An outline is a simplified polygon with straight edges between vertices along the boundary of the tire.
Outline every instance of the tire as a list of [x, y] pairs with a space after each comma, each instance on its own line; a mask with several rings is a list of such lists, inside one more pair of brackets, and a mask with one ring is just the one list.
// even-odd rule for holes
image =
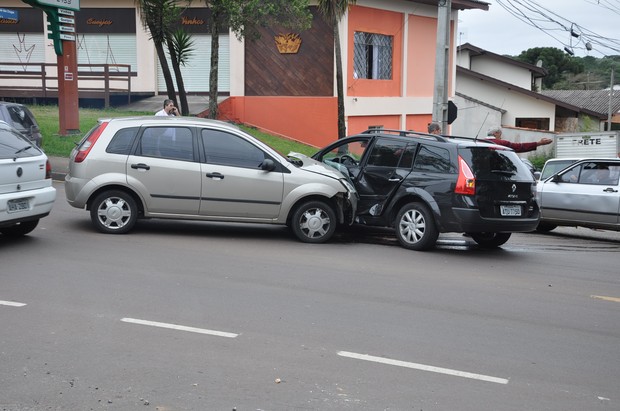
[[495, 248], [499, 247], [507, 242], [511, 236], [511, 233], [491, 233], [470, 233], [471, 238], [482, 247], [487, 248]]
[[38, 219], [34, 220], [19, 223], [13, 226], [1, 228], [0, 231], [4, 236], [11, 237], [15, 238], [23, 236], [33, 231], [39, 223]]
[[557, 225], [555, 225], [547, 223], [541, 223], [543, 222], [539, 223], [536, 229], [537, 233], [538, 232], [544, 233], [549, 232], [557, 228]]
[[136, 202], [132, 196], [125, 192], [117, 190], [103, 192], [96, 197], [92, 203], [90, 209], [91, 220], [96, 229], [103, 233], [114, 234], [123, 234], [129, 232], [134, 226], [136, 222], [138, 214], [138, 208]]
[[332, 207], [322, 201], [315, 200], [302, 203], [295, 210], [292, 217], [290, 225], [295, 236], [301, 241], [307, 243], [323, 243], [329, 240], [333, 235], [337, 226], [336, 214]]
[[411, 250], [422, 251], [429, 250], [435, 246], [439, 234], [432, 214], [428, 207], [420, 203], [413, 202], [405, 205], [401, 208], [397, 215], [395, 227], [398, 240], [403, 247]]

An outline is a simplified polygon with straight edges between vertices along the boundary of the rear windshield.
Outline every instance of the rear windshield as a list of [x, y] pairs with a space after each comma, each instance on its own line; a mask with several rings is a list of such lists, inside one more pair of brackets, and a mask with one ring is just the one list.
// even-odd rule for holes
[[520, 181], [533, 179], [531, 172], [527, 167], [512, 150], [491, 148], [487, 147], [467, 147], [459, 149], [459, 154], [467, 163], [470, 167], [476, 178], [488, 180], [516, 180]]
[[0, 159], [8, 159], [28, 157], [39, 156], [41, 152], [34, 144], [20, 133], [6, 126], [4, 127], [0, 127]]

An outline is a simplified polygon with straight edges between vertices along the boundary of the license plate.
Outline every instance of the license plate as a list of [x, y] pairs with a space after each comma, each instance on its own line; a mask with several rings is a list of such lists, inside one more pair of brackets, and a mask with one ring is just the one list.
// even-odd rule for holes
[[501, 216], [521, 216], [521, 206], [517, 205], [500, 205], [500, 212]]
[[11, 213], [29, 210], [29, 203], [28, 199], [17, 199], [15, 200], [9, 200], [7, 203], [8, 208], [8, 212]]

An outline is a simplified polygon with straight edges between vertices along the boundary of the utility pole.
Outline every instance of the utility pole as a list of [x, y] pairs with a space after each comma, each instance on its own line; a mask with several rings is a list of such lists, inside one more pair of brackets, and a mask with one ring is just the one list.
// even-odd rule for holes
[[611, 71], [611, 75], [610, 88], [609, 99], [608, 118], [607, 127], [607, 131], [611, 131], [612, 117], [613, 116], [612, 109], [613, 108], [612, 104], [612, 100], [614, 92], [614, 68], [612, 64]]
[[448, 123], [448, 85], [450, 37], [451, 0], [438, 0], [438, 17], [435, 66], [433, 105], [432, 120], [441, 124], [442, 130], [445, 134]]

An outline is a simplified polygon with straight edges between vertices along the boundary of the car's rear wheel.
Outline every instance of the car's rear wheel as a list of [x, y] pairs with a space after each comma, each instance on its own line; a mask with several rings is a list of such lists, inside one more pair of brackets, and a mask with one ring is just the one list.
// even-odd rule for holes
[[500, 233], [486, 232], [484, 233], [470, 233], [471, 238], [482, 247], [487, 248], [495, 248], [499, 247], [507, 242], [511, 236], [511, 233]]
[[93, 224], [101, 233], [124, 234], [131, 230], [134, 226], [137, 219], [138, 209], [136, 202], [131, 195], [125, 192], [117, 190], [112, 190], [101, 193], [92, 202], [90, 210], [91, 220]]
[[436, 227], [434, 219], [430, 210], [424, 204], [413, 202], [403, 206], [398, 213], [396, 220], [396, 235], [401, 245], [405, 248], [418, 251], [422, 251], [430, 249], [435, 246], [439, 233]]
[[31, 232], [35, 229], [38, 224], [39, 220], [35, 220], [29, 221], [19, 223], [13, 226], [1, 228], [0, 231], [3, 235], [10, 237], [20, 237], [25, 235]]
[[536, 229], [536, 231], [541, 232], [549, 232], [557, 228], [557, 225], [546, 223], [539, 223]]
[[313, 200], [302, 203], [298, 206], [293, 213], [290, 225], [294, 234], [300, 241], [308, 243], [322, 243], [328, 241], [333, 235], [335, 231], [337, 222], [335, 212], [331, 206], [322, 201]]

